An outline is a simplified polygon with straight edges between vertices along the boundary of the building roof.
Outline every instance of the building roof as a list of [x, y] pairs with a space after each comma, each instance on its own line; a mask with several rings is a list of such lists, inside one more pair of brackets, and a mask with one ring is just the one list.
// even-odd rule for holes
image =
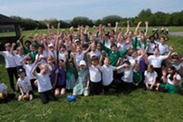
[[20, 24], [21, 22], [17, 20], [11, 18], [4, 15], [0, 14], [0, 24]]

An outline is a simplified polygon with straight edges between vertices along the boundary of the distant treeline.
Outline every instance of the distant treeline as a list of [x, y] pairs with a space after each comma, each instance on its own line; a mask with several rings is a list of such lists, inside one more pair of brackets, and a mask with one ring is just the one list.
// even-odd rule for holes
[[76, 17], [70, 22], [66, 22], [62, 20], [52, 19], [47, 20], [43, 20], [39, 21], [28, 18], [23, 18], [16, 16], [10, 16], [13, 18], [18, 20], [22, 22], [21, 27], [25, 30], [41, 29], [45, 29], [47, 28], [45, 24], [45, 22], [47, 22], [51, 25], [55, 27], [56, 27], [58, 22], [60, 22], [61, 28], [67, 28], [71, 26], [77, 27], [79, 25], [89, 25], [91, 28], [93, 25], [97, 25], [101, 24], [106, 25], [111, 22], [111, 26], [114, 26], [116, 21], [120, 22], [119, 23], [119, 26], [126, 26], [126, 21], [129, 20], [130, 20], [131, 27], [132, 26], [136, 26], [139, 21], [149, 21], [149, 25], [152, 26], [183, 26], [183, 10], [179, 12], [170, 13], [166, 13], [159, 11], [155, 13], [152, 13], [150, 8], [145, 10], [142, 10], [138, 15], [138, 16], [130, 18], [124, 18], [120, 16], [116, 15], [110, 15], [94, 21], [86, 17]]

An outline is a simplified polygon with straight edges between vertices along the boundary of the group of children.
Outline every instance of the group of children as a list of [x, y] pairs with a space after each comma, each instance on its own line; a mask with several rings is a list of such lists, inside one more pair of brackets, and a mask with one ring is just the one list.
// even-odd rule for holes
[[[40, 98], [43, 103], [47, 103], [51, 100], [55, 100], [55, 96], [63, 95], [67, 92], [72, 92], [73, 96], [82, 95], [86, 96], [93, 95], [97, 95], [108, 92], [112, 89], [117, 93], [123, 92], [128, 93], [138, 87], [143, 87], [148, 90], [159, 90], [171, 93], [178, 93], [178, 91], [181, 87], [181, 77], [182, 75], [180, 71], [183, 65], [176, 52], [173, 53], [173, 48], [165, 43], [169, 40], [168, 32], [161, 30], [162, 37], [159, 37], [160, 33], [155, 32], [148, 38], [148, 22], [145, 22], [146, 28], [144, 32], [140, 28], [141, 22], [138, 23], [134, 33], [130, 29], [130, 24], [128, 20], [126, 32], [124, 28], [119, 29], [117, 21], [114, 30], [109, 22], [108, 27], [106, 27], [100, 24], [97, 28], [95, 25], [92, 34], [89, 30], [89, 26], [84, 27], [79, 25], [75, 30], [72, 26], [67, 34], [63, 29], [60, 33], [60, 24], [58, 24], [58, 28], [56, 33], [54, 27], [50, 30], [50, 26], [47, 22], [48, 31], [48, 35], [44, 34], [35, 34], [34, 38], [31, 33], [25, 42], [18, 40], [17, 43], [10, 44], [10, 43], [5, 44], [6, 51], [1, 51], [0, 55], [4, 56], [5, 64], [8, 74], [12, 91], [19, 91], [18, 101], [26, 99], [31, 101], [34, 97], [34, 92], [38, 91]], [[8, 96], [7, 92], [7, 88], [5, 84], [0, 82], [0, 95], [0, 99], [4, 99]], [[16, 85], [14, 83], [14, 75], [17, 80]]]

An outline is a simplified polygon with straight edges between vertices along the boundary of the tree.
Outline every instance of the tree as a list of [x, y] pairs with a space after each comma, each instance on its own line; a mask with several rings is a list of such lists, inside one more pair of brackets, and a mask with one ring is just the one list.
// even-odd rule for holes
[[149, 9], [143, 10], [145, 9], [141, 10], [141, 11], [138, 15], [138, 17], [143, 18], [147, 18], [151, 16], [152, 14], [151, 9], [147, 8]]
[[86, 17], [77, 17], [73, 18], [73, 19], [70, 24], [72, 25], [70, 26], [78, 27], [78, 25], [80, 25], [87, 26], [85, 25], [93, 26], [93, 24], [92, 20], [88, 20], [90, 19]]
[[94, 25], [99, 26], [101, 23], [102, 25], [102, 20], [99, 19], [95, 21], [94, 24]]
[[115, 26], [116, 21], [117, 22], [119, 22], [123, 19], [119, 16], [117, 15], [109, 15], [111, 16], [107, 16], [102, 19], [102, 24], [104, 25], [108, 25], [106, 24], [111, 23], [111, 26]]

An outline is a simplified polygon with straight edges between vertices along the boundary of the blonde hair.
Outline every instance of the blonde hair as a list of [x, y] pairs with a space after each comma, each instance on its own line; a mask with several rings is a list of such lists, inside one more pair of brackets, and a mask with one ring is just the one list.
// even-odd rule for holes
[[135, 62], [133, 66], [133, 68], [138, 67], [139, 67], [139, 65], [136, 59]]
[[10, 43], [6, 43], [5, 46], [6, 48], [7, 46], [11, 47], [11, 44]]

